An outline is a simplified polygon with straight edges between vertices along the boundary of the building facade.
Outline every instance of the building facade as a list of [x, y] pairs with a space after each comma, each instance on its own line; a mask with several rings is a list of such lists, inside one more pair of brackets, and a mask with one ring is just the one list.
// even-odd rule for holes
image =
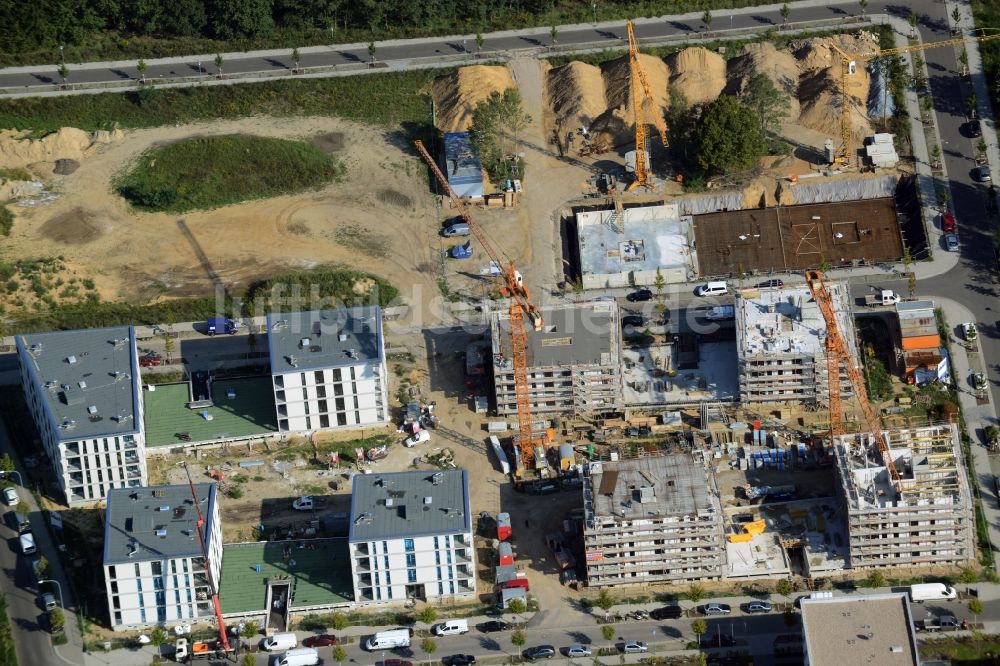
[[692, 581], [721, 578], [725, 569], [726, 555], [723, 517], [714, 480], [702, 462], [687, 453], [591, 464], [584, 473], [583, 500], [585, 516], [584, 545], [588, 586], [593, 587]]
[[474, 549], [467, 471], [458, 469], [437, 472], [427, 471], [362, 475], [354, 476], [349, 541], [352, 575], [356, 604], [363, 605], [405, 601], [409, 599], [433, 600], [473, 597], [476, 592]]
[[[602, 301], [561, 306], [542, 309], [544, 328], [535, 332], [526, 322], [530, 406], [533, 414], [592, 414], [617, 410], [623, 407], [624, 399], [621, 365], [621, 333], [618, 308], [615, 303]], [[507, 312], [494, 312], [491, 319], [491, 337], [497, 413], [502, 416], [514, 416], [517, 412], [509, 316]]]
[[111, 625], [114, 630], [186, 622], [215, 616], [210, 598], [220, 579], [222, 562], [222, 538], [217, 488], [215, 483], [194, 485], [205, 522], [201, 532], [208, 555], [207, 564], [197, 532], [198, 514], [189, 484], [111, 490], [107, 497], [103, 562]]
[[381, 309], [376, 306], [344, 309], [272, 314], [268, 316], [269, 352], [279, 432], [288, 433], [367, 426], [385, 423], [388, 418], [387, 381]]
[[52, 332], [17, 336], [15, 340], [23, 389], [29, 413], [37, 428], [44, 452], [54, 469], [56, 478], [69, 505], [100, 501], [111, 489], [143, 486], [147, 484], [140, 371], [133, 327]]

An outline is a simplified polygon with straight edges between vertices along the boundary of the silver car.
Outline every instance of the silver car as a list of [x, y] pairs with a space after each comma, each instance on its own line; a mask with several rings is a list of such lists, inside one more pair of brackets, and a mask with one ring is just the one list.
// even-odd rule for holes
[[959, 247], [959, 242], [958, 238], [956, 234], [946, 234], [944, 238], [947, 251], [958, 251]]
[[581, 644], [573, 644], [566, 648], [565, 653], [566, 657], [590, 657], [592, 654], [592, 650], [590, 646]]
[[625, 654], [644, 653], [648, 651], [647, 643], [643, 641], [627, 641], [622, 645], [622, 650]]

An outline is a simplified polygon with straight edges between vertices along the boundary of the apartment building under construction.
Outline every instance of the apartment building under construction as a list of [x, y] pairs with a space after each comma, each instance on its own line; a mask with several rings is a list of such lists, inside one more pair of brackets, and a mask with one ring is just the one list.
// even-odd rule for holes
[[721, 578], [725, 569], [726, 555], [723, 518], [714, 479], [701, 459], [691, 454], [673, 454], [590, 464], [584, 478], [583, 495], [585, 515], [584, 542], [588, 586], [599, 586], [680, 582]]
[[891, 458], [901, 478], [895, 485], [874, 444], [872, 434], [840, 435], [835, 440], [836, 460], [840, 483], [839, 491], [846, 505], [848, 520], [849, 560], [851, 568], [964, 564], [975, 558], [974, 518], [968, 479], [963, 464], [957, 427], [949, 424], [886, 431]]
[[[623, 391], [621, 361], [621, 338], [618, 307], [615, 302], [600, 301], [542, 308], [544, 326], [540, 331], [528, 330], [527, 346], [530, 405], [533, 414], [592, 414], [616, 410], [623, 406]], [[504, 311], [494, 313], [491, 322], [492, 349], [497, 413], [503, 417], [517, 414], [509, 315]]]
[[[735, 300], [735, 308], [740, 402], [744, 403], [793, 401], [825, 403], [829, 392], [826, 352], [827, 331], [824, 318], [806, 286], [761, 289], [748, 289], [738, 293]], [[852, 354], [858, 354], [847, 285], [843, 283], [828, 283], [840, 329]], [[853, 392], [842, 365], [839, 380], [842, 395], [848, 397]]]

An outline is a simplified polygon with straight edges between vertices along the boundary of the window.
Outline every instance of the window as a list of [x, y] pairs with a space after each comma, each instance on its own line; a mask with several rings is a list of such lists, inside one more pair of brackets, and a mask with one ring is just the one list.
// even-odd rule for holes
[[444, 592], [443, 583], [439, 582], [438, 585], [438, 594], [439, 596], [443, 596]]
[[408, 582], [411, 583], [415, 583], [417, 578], [416, 575], [416, 570], [414, 569], [408, 569], [407, 572]]
[[450, 581], [449, 584], [450, 594], [454, 594], [455, 592], [455, 586], [454, 581]]
[[410, 538], [404, 539], [404, 548], [406, 552], [410, 552], [414, 551], [414, 540]]
[[115, 612], [114, 615], [114, 623], [119, 626], [122, 622], [122, 616], [120, 612]]
[[415, 554], [411, 553], [406, 553], [406, 565], [409, 567], [415, 567]]
[[155, 576], [159, 576], [162, 575], [162, 562], [158, 561], [155, 561], [151, 563], [152, 574]]
[[324, 381], [323, 371], [322, 370], [318, 370], [314, 372], [314, 374], [315, 382], [318, 384], [322, 384]]
[[117, 581], [112, 581], [110, 586], [112, 595], [113, 594], [118, 594], [118, 585]]
[[108, 576], [110, 580], [114, 580], [116, 577], [116, 566], [112, 565], [108, 567]]
[[119, 610], [121, 606], [120, 605], [120, 599], [118, 596], [114, 596], [113, 599], [113, 607], [115, 610]]
[[435, 563], [438, 565], [440, 565], [440, 551], [436, 551], [435, 554]]
[[389, 569], [390, 567], [388, 555], [384, 555], [384, 568]]
[[382, 544], [383, 550], [383, 554], [388, 554], [388, 550], [387, 541], [383, 541]]

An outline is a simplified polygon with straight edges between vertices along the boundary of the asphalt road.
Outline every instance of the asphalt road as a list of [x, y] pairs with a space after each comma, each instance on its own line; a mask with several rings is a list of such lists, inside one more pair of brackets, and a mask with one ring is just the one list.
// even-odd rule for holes
[[[377, 46], [376, 59], [386, 61], [469, 53], [471, 58], [476, 49], [475, 35], [394, 42]], [[561, 29], [557, 36], [558, 46], [602, 42], [609, 48], [621, 47], [626, 36], [624, 22]], [[226, 74], [287, 70], [292, 67], [290, 51], [282, 55], [232, 54], [225, 57], [224, 70]], [[300, 68], [366, 62], [370, 59], [367, 46], [355, 45], [344, 47], [333, 45], [328, 50], [301, 53]], [[204, 74], [211, 77], [218, 73], [213, 58], [196, 56], [168, 64], [149, 62], [145, 75], [147, 79]], [[778, 27], [782, 22], [778, 10], [728, 14], [717, 11], [711, 27], [716, 31], [738, 28]], [[82, 68], [70, 65], [70, 82], [76, 83], [116, 82], [140, 78], [133, 62], [125, 67], [110, 65]], [[38, 86], [44, 89], [60, 81], [57, 71], [58, 63], [28, 68], [26, 72], [0, 71], [0, 87]], [[858, 2], [852, 1], [817, 6], [792, 5], [789, 22], [837, 19], [859, 14]], [[491, 34], [484, 35], [483, 52], [491, 52], [552, 46], [553, 40], [545, 29], [543, 33], [519, 36]], [[681, 20], [667, 19], [637, 24], [635, 31], [638, 38], [705, 32], [700, 18]], [[868, 8], [868, 14], [887, 13], [905, 17], [912, 8], [945, 18], [941, 5], [922, 0], [905, 6], [883, 0], [873, 0]]]

